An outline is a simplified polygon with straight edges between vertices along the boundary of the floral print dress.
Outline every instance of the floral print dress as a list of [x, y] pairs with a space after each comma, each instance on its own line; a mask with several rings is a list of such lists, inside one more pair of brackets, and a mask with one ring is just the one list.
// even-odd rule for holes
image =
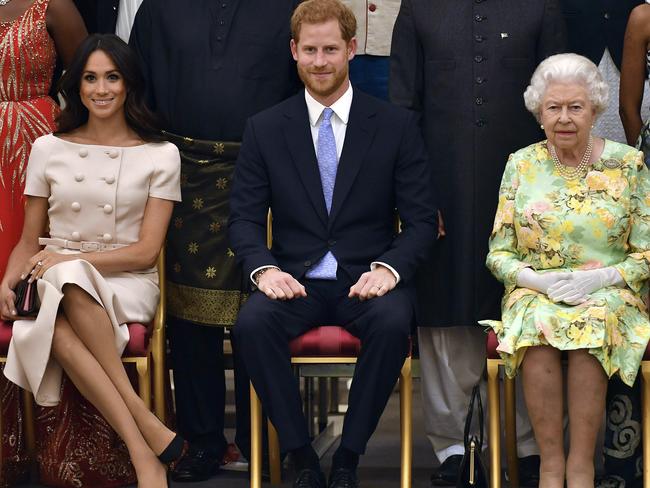
[[[505, 169], [500, 189], [498, 207], [490, 240], [486, 266], [506, 286], [502, 304], [502, 321], [484, 320], [481, 324], [492, 326], [499, 339], [498, 351], [505, 362], [507, 375], [514, 377], [528, 346], [550, 345], [560, 350], [587, 349], [602, 365], [609, 377], [618, 372], [627, 385], [633, 384], [650, 335], [650, 323], [642, 297], [647, 295], [647, 280], [650, 274], [650, 174], [643, 160], [643, 153], [626, 145], [606, 140], [602, 156], [589, 169], [586, 177], [573, 180], [564, 179], [556, 172], [545, 141], [524, 148], [511, 155]], [[608, 287], [594, 292], [586, 303], [574, 306], [553, 302], [542, 292], [516, 286], [517, 273], [526, 266], [540, 272], [594, 269], [613, 265], [625, 279], [625, 287]]]

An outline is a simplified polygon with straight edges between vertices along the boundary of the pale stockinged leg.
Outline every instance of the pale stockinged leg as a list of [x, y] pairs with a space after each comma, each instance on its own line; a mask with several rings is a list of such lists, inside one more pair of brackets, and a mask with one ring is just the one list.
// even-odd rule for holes
[[142, 435], [140, 430], [122, 397], [111, 380], [97, 360], [84, 344], [75, 332], [65, 314], [61, 313], [57, 316], [52, 346], [52, 354], [84, 397], [95, 406], [125, 442], [137, 475], [139, 488], [158, 488], [167, 486], [165, 467], [160, 463]]
[[594, 454], [598, 432], [601, 425], [605, 406], [607, 387], [607, 377], [600, 363], [585, 349], [569, 352], [568, 385], [568, 400], [570, 447], [566, 465], [567, 488], [590, 488], [594, 486]]
[[70, 323], [76, 334], [101, 366], [118, 391], [151, 449], [157, 454], [161, 453], [174, 437], [174, 433], [162, 424], [159, 420], [145, 405], [133, 388], [127, 375], [122, 362], [115, 349], [106, 345], [114, 343], [114, 334], [112, 325], [104, 308], [100, 305], [87, 293], [77, 285], [64, 285], [63, 308]]
[[563, 383], [560, 351], [549, 346], [528, 347], [521, 367], [523, 378], [523, 389], [530, 419], [540, 451], [540, 488], [564, 488], [565, 460], [563, 437]]

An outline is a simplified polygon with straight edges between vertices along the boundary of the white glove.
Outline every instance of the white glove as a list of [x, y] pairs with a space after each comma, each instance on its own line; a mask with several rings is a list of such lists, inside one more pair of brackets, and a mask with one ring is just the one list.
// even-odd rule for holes
[[526, 267], [519, 271], [516, 282], [519, 287], [532, 289], [548, 295], [548, 288], [560, 281], [567, 279], [573, 273], [567, 272], [557, 272], [555, 271], [543, 273], [539, 273], [528, 267]]
[[623, 286], [625, 282], [619, 272], [613, 267], [607, 267], [605, 268], [572, 272], [568, 278], [558, 282], [548, 288], [548, 297], [555, 302], [564, 302], [570, 305], [576, 305], [587, 301], [589, 294], [608, 286]]

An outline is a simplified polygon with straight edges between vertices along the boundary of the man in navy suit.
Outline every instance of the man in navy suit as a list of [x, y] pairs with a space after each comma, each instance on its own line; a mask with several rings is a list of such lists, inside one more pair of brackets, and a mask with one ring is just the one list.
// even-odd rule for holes
[[[298, 6], [292, 18], [291, 50], [306, 90], [248, 120], [231, 193], [230, 242], [245, 271], [257, 289], [243, 307], [233, 330], [248, 370], [266, 412], [278, 430], [283, 451], [292, 453], [297, 469], [296, 487], [325, 487], [325, 481], [302, 414], [300, 393], [291, 369], [288, 341], [321, 324], [340, 324], [362, 341], [362, 351], [356, 367], [340, 446], [334, 455], [329, 488], [358, 487], [356, 468], [383, 411], [409, 349], [409, 336], [414, 319], [415, 295], [411, 279], [437, 235], [436, 211], [430, 188], [429, 165], [415, 114], [352, 89], [348, 76], [348, 65], [356, 50], [354, 14], [338, 0], [308, 0]], [[266, 220], [269, 207], [273, 216], [273, 249], [266, 248]], [[397, 235], [394, 228], [396, 210], [401, 218], [402, 232]]]

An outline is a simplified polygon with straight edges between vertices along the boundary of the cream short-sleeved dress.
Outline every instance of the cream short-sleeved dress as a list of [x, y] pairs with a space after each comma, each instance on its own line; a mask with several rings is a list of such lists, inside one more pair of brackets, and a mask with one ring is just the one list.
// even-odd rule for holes
[[[114, 147], [78, 144], [47, 134], [34, 142], [28, 165], [25, 195], [48, 198], [50, 237], [76, 241], [86, 241], [126, 245], [135, 243], [138, 239], [148, 197], [180, 201], [180, 156], [175, 145], [168, 143], [151, 143], [130, 147]], [[62, 368], [51, 355], [51, 346], [56, 317], [64, 284], [74, 283], [83, 289], [105, 308], [114, 328], [116, 349], [121, 355], [129, 339], [126, 322], [148, 322], [153, 318], [159, 297], [158, 276], [155, 268], [138, 272], [122, 272], [103, 275], [83, 258], [83, 253], [48, 244], [46, 250], [79, 255], [79, 259], [59, 263], [46, 271], [37, 286], [41, 304], [36, 320], [15, 320], [4, 374], [9, 380], [34, 393], [36, 402], [44, 407], [59, 403]]]

